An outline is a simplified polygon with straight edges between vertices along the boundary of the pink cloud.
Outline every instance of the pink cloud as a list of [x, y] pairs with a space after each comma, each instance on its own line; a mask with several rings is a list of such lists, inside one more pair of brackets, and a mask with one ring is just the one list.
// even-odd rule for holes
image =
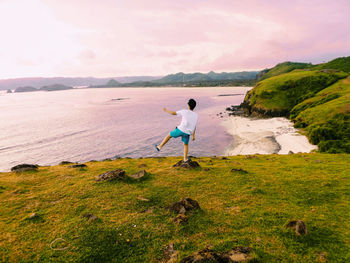
[[[0, 27], [3, 39], [10, 39], [15, 31], [18, 36], [22, 34], [30, 38], [32, 29], [36, 38], [29, 41], [30, 47], [20, 50], [22, 45], [11, 45], [11, 41], [0, 43], [0, 50], [5, 54], [0, 61], [0, 66], [8, 68], [7, 72], [1, 72], [0, 77], [30, 75], [102, 76], [129, 75], [157, 75], [177, 72], [254, 70], [272, 66], [277, 63], [287, 60], [312, 62], [317, 63], [339, 56], [350, 55], [350, 2], [346, 0], [311, 0], [307, 1], [267, 0], [249, 0], [245, 1], [231, 0], [151, 0], [145, 1], [127, 0], [106, 0], [102, 1], [88, 0], [65, 1], [51, 0], [28, 0], [26, 12], [9, 23], [21, 1], [17, 0], [4, 0], [0, 3]], [[3, 1], [7, 6], [8, 18], [2, 22], [1, 6]], [[32, 61], [35, 65], [28, 71], [28, 65], [17, 65], [12, 61]], [[28, 26], [23, 33], [20, 25], [24, 23]], [[34, 23], [30, 18], [41, 18]], [[46, 24], [38, 23], [45, 18]], [[41, 48], [44, 39], [47, 45]], [[14, 28], [9, 31], [8, 24]]]

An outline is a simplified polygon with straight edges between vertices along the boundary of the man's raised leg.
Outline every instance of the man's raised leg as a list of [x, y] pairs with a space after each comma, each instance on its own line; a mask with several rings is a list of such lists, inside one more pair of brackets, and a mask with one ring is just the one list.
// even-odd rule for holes
[[160, 151], [164, 145], [169, 141], [171, 137], [169, 133], [163, 140], [160, 145], [157, 145], [157, 147]]

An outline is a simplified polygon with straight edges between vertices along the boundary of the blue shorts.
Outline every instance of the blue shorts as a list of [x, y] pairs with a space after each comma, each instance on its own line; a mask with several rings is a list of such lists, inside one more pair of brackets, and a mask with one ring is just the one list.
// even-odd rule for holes
[[187, 145], [189, 142], [190, 135], [183, 132], [176, 127], [176, 129], [174, 129], [174, 130], [170, 132], [170, 136], [174, 138], [176, 138], [180, 136], [182, 137], [182, 142]]

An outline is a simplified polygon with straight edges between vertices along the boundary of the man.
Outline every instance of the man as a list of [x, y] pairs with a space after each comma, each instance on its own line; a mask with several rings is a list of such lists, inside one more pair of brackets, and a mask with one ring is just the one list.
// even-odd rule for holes
[[188, 147], [190, 136], [192, 134], [192, 140], [195, 141], [195, 134], [198, 117], [197, 113], [193, 112], [193, 111], [196, 106], [196, 102], [193, 98], [188, 101], [188, 109], [184, 109], [176, 112], [163, 108], [163, 112], [164, 111], [172, 115], [178, 115], [182, 117], [181, 124], [172, 131], [165, 137], [160, 145], [155, 145], [156, 151], [160, 151], [165, 144], [172, 138], [176, 138], [181, 136], [182, 140], [184, 144], [184, 162], [189, 162], [188, 153]]

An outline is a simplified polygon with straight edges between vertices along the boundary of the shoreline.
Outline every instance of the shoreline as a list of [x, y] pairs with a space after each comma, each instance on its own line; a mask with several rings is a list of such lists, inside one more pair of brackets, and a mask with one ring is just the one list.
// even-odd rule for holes
[[317, 149], [317, 145], [312, 145], [308, 140], [306, 136], [300, 134], [298, 129], [294, 128], [292, 122], [286, 118], [282, 117], [277, 117], [265, 119], [260, 119], [238, 116], [228, 116], [221, 124], [226, 128], [228, 133], [233, 136], [233, 140], [231, 144], [227, 146], [223, 154], [228, 156], [235, 155], [266, 154], [276, 154], [303, 153], [307, 153]]

